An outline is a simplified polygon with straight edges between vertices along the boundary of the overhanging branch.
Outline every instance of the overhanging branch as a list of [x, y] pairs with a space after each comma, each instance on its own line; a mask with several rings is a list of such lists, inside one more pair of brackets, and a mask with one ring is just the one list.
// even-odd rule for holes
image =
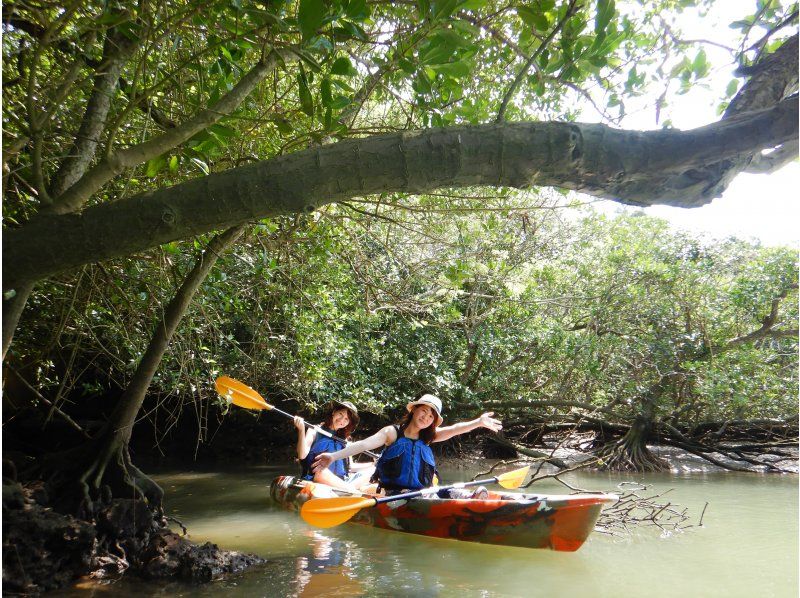
[[668, 204], [686, 207], [703, 205], [722, 192], [734, 169], [745, 166], [738, 158], [798, 139], [798, 107], [796, 95], [771, 108], [739, 115], [693, 130], [625, 131], [598, 124], [539, 122], [466, 126], [375, 136], [315, 148], [206, 176], [171, 187], [88, 208], [81, 213], [38, 217], [22, 228], [3, 232], [4, 288], [9, 289], [22, 282], [35, 280], [88, 263], [129, 255], [164, 243], [266, 217], [311, 211], [329, 203], [386, 192], [427, 193], [438, 189], [483, 186], [508, 187], [556, 186], [636, 205]]

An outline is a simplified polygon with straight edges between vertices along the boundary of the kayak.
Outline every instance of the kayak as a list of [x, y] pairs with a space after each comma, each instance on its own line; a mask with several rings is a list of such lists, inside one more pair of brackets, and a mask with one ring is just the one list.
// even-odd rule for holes
[[[616, 502], [617, 496], [605, 494], [551, 495], [489, 491], [485, 498], [439, 498], [435, 495], [392, 501], [361, 509], [349, 522], [380, 528], [432, 537], [507, 546], [550, 549], [560, 551], [575, 551], [582, 545], [592, 531], [604, 505]], [[306, 501], [312, 498], [325, 498], [354, 495], [323, 484], [303, 480], [293, 476], [279, 476], [273, 480], [270, 489], [272, 499], [285, 508], [298, 511]]]

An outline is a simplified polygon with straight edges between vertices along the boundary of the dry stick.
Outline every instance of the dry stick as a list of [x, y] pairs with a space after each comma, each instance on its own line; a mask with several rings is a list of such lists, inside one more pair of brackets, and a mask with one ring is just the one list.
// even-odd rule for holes
[[533, 63], [546, 48], [555, 36], [564, 26], [568, 19], [572, 17], [577, 7], [577, 0], [570, 0], [564, 15], [526, 62], [523, 67], [518, 73], [511, 85], [504, 96], [497, 116], [495, 122], [500, 123], [505, 120], [505, 113], [509, 103], [513, 96], [516, 92], [523, 78], [527, 73]]
[[538, 474], [531, 478], [529, 482], [521, 487], [526, 488], [538, 481], [551, 478], [555, 479], [560, 483], [574, 491], [579, 492], [591, 493], [593, 491], [578, 488], [571, 485], [560, 478], [564, 474], [568, 473], [589, 467], [599, 461], [599, 459], [595, 458], [576, 465], [553, 474], [545, 474], [537, 477]]
[[16, 369], [11, 366], [7, 366], [9, 370], [13, 372], [26, 388], [30, 391], [41, 401], [50, 408], [50, 414], [48, 414], [48, 420], [53, 411], [59, 415], [72, 427], [82, 434], [85, 438], [90, 439], [91, 437], [87, 432], [68, 415], [39, 393]]
[[[654, 501], [672, 490], [648, 497], [641, 497], [636, 490], [646, 490], [648, 486], [638, 485], [638, 488], [621, 495], [617, 503], [604, 509], [598, 522], [596, 530], [613, 536], [617, 535], [618, 529], [630, 534], [629, 524], [645, 524], [657, 526], [662, 532], [678, 531], [694, 527], [690, 525], [684, 525], [689, 518], [687, 514], [688, 509], [678, 512], [670, 502], [664, 506]], [[629, 482], [619, 483], [618, 488], [632, 484]], [[637, 511], [643, 512], [643, 516], [636, 516]]]
[[566, 469], [567, 465], [562, 460], [554, 458], [546, 453], [523, 447], [509, 440], [501, 433], [495, 433], [489, 437], [496, 442], [504, 446], [515, 449], [516, 451], [525, 455], [546, 461], [562, 469]]
[[502, 460], [492, 466], [488, 471], [479, 473], [474, 475], [472, 479], [473, 481], [481, 477], [487, 476], [495, 471], [494, 470], [500, 466], [508, 465], [516, 463], [522, 460], [520, 459], [514, 459], [512, 460]]

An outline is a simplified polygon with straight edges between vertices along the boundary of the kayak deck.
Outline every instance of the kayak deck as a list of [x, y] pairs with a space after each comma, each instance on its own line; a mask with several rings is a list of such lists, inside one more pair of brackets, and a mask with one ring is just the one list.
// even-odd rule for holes
[[[565, 495], [545, 495], [490, 491], [485, 499], [422, 497], [393, 501], [362, 509], [352, 518], [351, 522], [386, 529], [432, 537], [527, 548], [547, 548], [560, 551], [575, 551], [582, 545], [592, 531], [604, 505], [616, 502], [617, 496], [602, 494]], [[273, 481], [270, 490], [272, 499], [287, 508], [297, 510], [310, 498], [345, 496], [349, 494], [315, 482], [309, 482], [290, 476], [280, 476]]]

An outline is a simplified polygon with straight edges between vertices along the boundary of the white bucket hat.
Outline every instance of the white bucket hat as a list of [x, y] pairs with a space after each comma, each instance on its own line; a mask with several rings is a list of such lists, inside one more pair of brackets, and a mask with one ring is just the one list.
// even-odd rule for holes
[[442, 403], [439, 398], [431, 394], [425, 394], [418, 399], [407, 404], [407, 409], [410, 413], [416, 405], [425, 405], [433, 409], [437, 417], [436, 426], [439, 426], [444, 422], [441, 414], [442, 410]]

